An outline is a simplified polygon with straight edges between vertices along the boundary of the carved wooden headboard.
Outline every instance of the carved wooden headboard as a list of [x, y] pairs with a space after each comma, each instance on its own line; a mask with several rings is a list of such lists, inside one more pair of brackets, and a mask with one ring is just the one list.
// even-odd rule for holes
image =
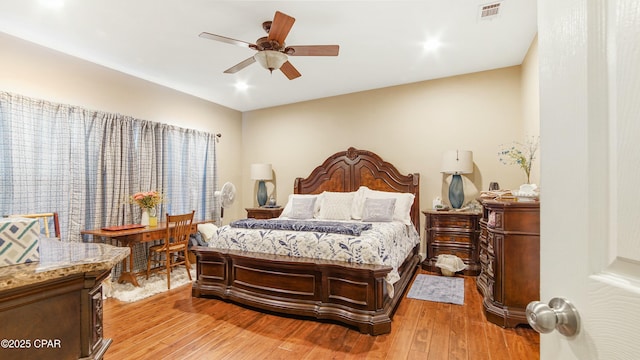
[[345, 192], [355, 191], [361, 186], [366, 186], [371, 189], [384, 191], [413, 193], [415, 197], [411, 212], [411, 219], [417, 230], [420, 231], [419, 190], [419, 183], [420, 177], [419, 173], [404, 175], [399, 172], [395, 166], [385, 161], [375, 153], [350, 147], [347, 151], [338, 152], [326, 159], [323, 164], [315, 168], [307, 178], [295, 178], [294, 193], [299, 194], [318, 194], [324, 191]]

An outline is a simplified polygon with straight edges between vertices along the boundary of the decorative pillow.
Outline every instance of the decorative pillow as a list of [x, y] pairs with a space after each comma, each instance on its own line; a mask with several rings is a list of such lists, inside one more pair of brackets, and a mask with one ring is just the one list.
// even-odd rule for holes
[[391, 222], [393, 218], [396, 200], [395, 198], [376, 199], [372, 198], [366, 198], [364, 202], [362, 217], [362, 222]]
[[288, 218], [297, 219], [313, 219], [315, 211], [315, 206], [317, 199], [316, 197], [303, 198], [297, 197], [299, 198], [293, 198], [291, 202], [292, 204], [290, 213]]
[[202, 236], [204, 241], [209, 243], [213, 236], [216, 232], [218, 228], [215, 224], [211, 223], [203, 223], [196, 226], [198, 230]]
[[322, 193], [322, 199], [320, 207], [320, 212], [318, 218], [330, 220], [351, 220], [352, 205], [355, 194], [355, 192], [330, 192], [326, 191]]
[[37, 219], [27, 218], [12, 217], [0, 220], [0, 267], [17, 264], [39, 261], [39, 252], [38, 241], [40, 234], [40, 224]]
[[[401, 193], [373, 190], [366, 188], [365, 191], [365, 198], [374, 198], [379, 199], [392, 198], [396, 199], [393, 220], [402, 222], [407, 225], [411, 225], [411, 208], [413, 204], [415, 196], [410, 193]], [[359, 212], [361, 219], [362, 213], [362, 208]]]
[[[316, 194], [290, 194], [288, 198], [288, 201], [283, 210], [280, 216], [280, 218], [289, 218], [292, 210], [292, 201], [293, 199], [302, 198], [311, 198], [318, 199], [320, 195]], [[319, 209], [319, 201], [315, 201], [314, 212], [314, 217], [317, 216]]]

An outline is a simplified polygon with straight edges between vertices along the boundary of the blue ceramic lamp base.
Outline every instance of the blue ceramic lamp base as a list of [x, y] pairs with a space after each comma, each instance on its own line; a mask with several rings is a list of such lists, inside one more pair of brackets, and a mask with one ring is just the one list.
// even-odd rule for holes
[[258, 184], [257, 198], [259, 206], [261, 207], [265, 205], [267, 201], [267, 191], [265, 182], [261, 179]]
[[464, 201], [463, 181], [462, 180], [461, 175], [457, 174], [453, 174], [449, 189], [449, 198], [452, 208], [459, 209], [462, 205]]

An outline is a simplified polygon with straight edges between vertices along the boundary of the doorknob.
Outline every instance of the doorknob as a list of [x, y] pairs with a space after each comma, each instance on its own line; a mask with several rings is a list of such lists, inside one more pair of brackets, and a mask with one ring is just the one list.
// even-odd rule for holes
[[579, 315], [577, 309], [567, 300], [563, 298], [552, 298], [548, 305], [539, 301], [530, 302], [526, 308], [526, 315], [528, 322], [533, 329], [541, 333], [548, 333], [556, 329], [563, 335], [570, 337], [575, 335], [579, 332], [580, 322]]

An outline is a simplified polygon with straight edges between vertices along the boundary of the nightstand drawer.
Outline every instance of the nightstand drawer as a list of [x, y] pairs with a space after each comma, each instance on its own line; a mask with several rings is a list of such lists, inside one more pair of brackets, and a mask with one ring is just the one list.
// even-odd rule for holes
[[462, 248], [458, 247], [442, 246], [432, 246], [431, 251], [432, 249], [432, 253], [429, 257], [436, 258], [440, 255], [446, 254], [447, 255], [454, 255], [460, 258], [466, 262], [470, 259], [470, 253], [469, 249]]
[[273, 208], [269, 208], [263, 207], [265, 208], [246, 208], [248, 218], [263, 219], [268, 219], [275, 218], [279, 217], [283, 210], [282, 207]]
[[435, 228], [444, 228], [442, 229], [452, 228], [458, 230], [464, 230], [462, 229], [472, 230], [472, 231], [477, 229], [477, 217], [462, 216], [447, 214], [443, 216], [433, 216], [429, 218], [430, 220], [426, 227]]
[[432, 231], [429, 236], [432, 242], [439, 243], [451, 243], [453, 242], [458, 243], [471, 244], [473, 238], [468, 234], [463, 233], [445, 232]]

